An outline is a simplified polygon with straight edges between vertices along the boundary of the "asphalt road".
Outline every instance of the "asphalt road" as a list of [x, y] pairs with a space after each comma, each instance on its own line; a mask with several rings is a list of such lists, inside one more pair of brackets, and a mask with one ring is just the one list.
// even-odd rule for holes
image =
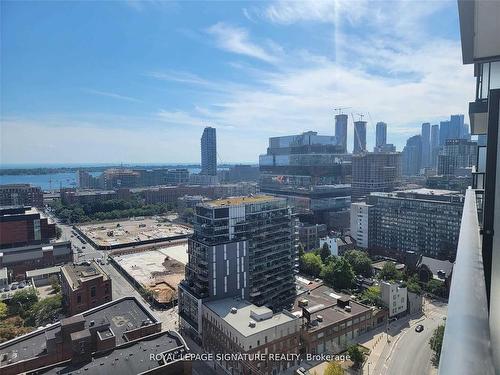
[[[104, 270], [110, 277], [112, 281], [112, 296], [113, 300], [128, 296], [132, 296], [143, 303], [148, 309], [158, 320], [162, 321], [162, 330], [172, 330], [177, 329], [177, 322], [178, 318], [177, 311], [177, 307], [166, 310], [161, 310], [152, 308], [147, 301], [145, 301], [139, 293], [129, 282], [111, 263], [108, 262], [101, 265]], [[72, 229], [70, 225], [59, 223], [58, 220], [49, 213], [48, 215], [57, 225], [62, 231], [60, 241], [71, 241], [74, 254], [74, 261], [77, 262], [101, 259], [105, 259], [108, 251], [98, 250], [88, 243], [84, 243], [80, 240], [72, 233]]]
[[[447, 305], [442, 303], [437, 302], [426, 306], [425, 317], [419, 322], [415, 322], [409, 327], [404, 329], [393, 341], [387, 357], [381, 358], [381, 360], [385, 359], [382, 368], [378, 367], [380, 374], [395, 375], [428, 375], [436, 372], [431, 363], [432, 352], [429, 345], [429, 340], [437, 326], [444, 323]], [[424, 325], [424, 330], [419, 333], [415, 331], [415, 325], [420, 324]]]

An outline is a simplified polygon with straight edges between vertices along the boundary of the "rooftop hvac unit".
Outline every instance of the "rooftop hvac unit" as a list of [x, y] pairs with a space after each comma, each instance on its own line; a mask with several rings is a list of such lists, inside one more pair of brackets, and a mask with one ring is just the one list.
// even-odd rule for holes
[[249, 323], [249, 327], [254, 328], [256, 327], [256, 322], [252, 320], [250, 320]]
[[323, 322], [323, 316], [321, 315], [317, 315], [316, 320], [319, 322]]
[[231, 312], [232, 314], [236, 314], [237, 312], [237, 308], [236, 307], [232, 307], [231, 310]]
[[352, 306], [348, 305], [344, 307], [345, 311], [350, 312], [351, 312], [351, 307]]
[[303, 300], [299, 300], [299, 305], [298, 303], [299, 307], [309, 306], [308, 305], [308, 300], [306, 299], [301, 299]]

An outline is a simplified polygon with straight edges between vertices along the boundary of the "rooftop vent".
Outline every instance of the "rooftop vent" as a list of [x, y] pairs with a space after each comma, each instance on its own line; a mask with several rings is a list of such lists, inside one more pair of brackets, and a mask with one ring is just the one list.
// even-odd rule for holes
[[298, 303], [299, 307], [309, 306], [308, 305], [308, 300], [306, 299], [301, 299], [303, 300], [299, 300], [299, 305]]
[[351, 307], [352, 306], [348, 305], [344, 307], [345, 311], [350, 312], [351, 312]]
[[321, 315], [317, 315], [316, 319], [317, 319], [318, 322], [323, 322], [323, 316]]
[[232, 314], [236, 314], [237, 312], [237, 308], [236, 307], [232, 307], [231, 310], [231, 312]]
[[249, 327], [254, 328], [256, 327], [256, 322], [252, 320], [250, 320], [249, 323]]
[[89, 326], [92, 327], [95, 325], [95, 321], [93, 320], [92, 319], [89, 323]]

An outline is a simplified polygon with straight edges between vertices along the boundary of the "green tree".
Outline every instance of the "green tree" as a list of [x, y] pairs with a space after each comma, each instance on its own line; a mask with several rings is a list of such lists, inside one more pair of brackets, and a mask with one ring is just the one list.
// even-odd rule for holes
[[363, 299], [368, 301], [371, 305], [381, 305], [381, 291], [379, 286], [371, 286], [364, 291], [362, 295]]
[[446, 288], [444, 284], [444, 282], [438, 280], [432, 279], [425, 286], [426, 291], [437, 296], [444, 297], [445, 297], [446, 293]]
[[305, 253], [304, 250], [303, 245], [300, 243], [299, 242], [298, 249], [298, 253], [299, 259], [302, 258]]
[[19, 315], [24, 318], [26, 314], [38, 300], [37, 292], [32, 288], [25, 288], [27, 289], [20, 290], [15, 293], [14, 294], [9, 302], [9, 310], [12, 315]]
[[384, 265], [381, 271], [380, 270], [379, 278], [389, 281], [394, 280], [394, 281], [401, 280], [403, 277], [402, 273], [396, 269], [395, 263], [390, 261], [387, 261]]
[[4, 320], [3, 319], [8, 315], [8, 309], [7, 305], [3, 302], [0, 302], [0, 319]]
[[22, 318], [18, 316], [14, 316], [4, 319], [0, 320], [0, 343], [4, 342], [29, 332], [34, 329], [31, 327], [25, 327], [24, 322]]
[[358, 368], [360, 367], [364, 360], [364, 354], [360, 349], [358, 345], [351, 345], [348, 349], [348, 353], [350, 357], [354, 364], [354, 367]]
[[332, 362], [329, 362], [326, 368], [323, 373], [323, 375], [344, 375], [345, 372], [344, 371], [339, 363], [334, 361], [330, 361]]
[[434, 331], [432, 336], [429, 341], [429, 342], [431, 349], [434, 353], [432, 358], [431, 361], [436, 368], [439, 364], [440, 357], [445, 327], [444, 325], [439, 325]]
[[421, 294], [422, 290], [422, 289], [418, 281], [418, 278], [416, 274], [413, 274], [408, 280], [406, 284], [407, 284], [407, 288], [409, 292], [420, 294]]
[[61, 286], [59, 280], [57, 276], [51, 276], [49, 279], [52, 289], [56, 294], [60, 292], [61, 290]]
[[329, 247], [327, 243], [324, 243], [322, 247], [320, 249], [319, 254], [321, 258], [322, 262], [326, 262], [327, 259], [331, 254]]
[[351, 287], [355, 277], [355, 275], [349, 262], [342, 257], [340, 257], [329, 263], [323, 268], [321, 275], [327, 285], [331, 286], [337, 289], [347, 289]]
[[314, 277], [318, 277], [320, 275], [323, 265], [320, 256], [313, 253], [307, 253], [303, 255], [301, 263], [301, 272]]
[[60, 294], [46, 298], [36, 302], [28, 312], [26, 320], [26, 324], [33, 326], [39, 326], [47, 324], [52, 323], [57, 320], [62, 311], [62, 298]]
[[365, 277], [372, 277], [372, 269], [371, 260], [365, 252], [358, 250], [350, 250], [345, 253], [344, 256], [351, 265], [354, 271], [357, 275], [361, 275]]
[[60, 239], [62, 235], [62, 229], [58, 226], [56, 226], [56, 239]]

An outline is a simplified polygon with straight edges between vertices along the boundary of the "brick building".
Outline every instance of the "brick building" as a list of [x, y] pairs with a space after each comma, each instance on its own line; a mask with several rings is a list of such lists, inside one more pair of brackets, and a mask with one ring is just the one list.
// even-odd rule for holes
[[301, 315], [304, 326], [301, 333], [302, 341], [302, 353], [320, 354], [325, 353], [339, 353], [346, 349], [360, 335], [372, 329], [385, 323], [387, 316], [387, 311], [364, 305], [353, 300], [349, 296], [336, 291], [324, 285], [321, 285], [311, 289], [304, 289], [302, 293], [298, 294], [293, 310], [293, 315]]
[[231, 360], [219, 362], [218, 365], [235, 374], [274, 374], [281, 373], [299, 364], [295, 359], [288, 361], [255, 358], [250, 360], [252, 354], [261, 353], [284, 354], [298, 354], [300, 345], [299, 341], [301, 323], [298, 317], [285, 310], [274, 314], [269, 308], [256, 306], [244, 300], [231, 298], [227, 298], [203, 303], [203, 348], [210, 353], [245, 353], [249, 355], [248, 360]]
[[[180, 357], [189, 350], [181, 336], [175, 331], [161, 331], [161, 323], [141, 304], [133, 297], [126, 297], [107, 303], [43, 328], [0, 344], [0, 374], [7, 375], [25, 373], [33, 375], [50, 374], [69, 374], [73, 373], [134, 375], [139, 374], [162, 374], [183, 375], [191, 374], [191, 364]], [[149, 358], [151, 354], [163, 357], [163, 359], [153, 361]]]
[[85, 262], [80, 264], [65, 265], [61, 270], [62, 280], [62, 286], [63, 304], [69, 315], [74, 315], [103, 304], [112, 300], [112, 281], [100, 266], [95, 262]]
[[5, 248], [38, 244], [47, 243], [52, 239], [56, 237], [56, 227], [54, 223], [50, 223], [47, 218], [44, 217], [34, 208], [26, 206], [5, 206], [0, 208], [0, 248]]
[[4, 185], [0, 185], [0, 206], [26, 205], [28, 206], [43, 207], [43, 193], [40, 187], [34, 186], [27, 184], [8, 184]]
[[14, 279], [24, 279], [26, 271], [50, 267], [57, 265], [61, 265], [73, 262], [73, 253], [70, 240], [65, 242], [56, 242], [49, 244], [32, 245], [20, 247], [2, 249], [0, 252], [0, 268], [5, 267], [11, 271]]

